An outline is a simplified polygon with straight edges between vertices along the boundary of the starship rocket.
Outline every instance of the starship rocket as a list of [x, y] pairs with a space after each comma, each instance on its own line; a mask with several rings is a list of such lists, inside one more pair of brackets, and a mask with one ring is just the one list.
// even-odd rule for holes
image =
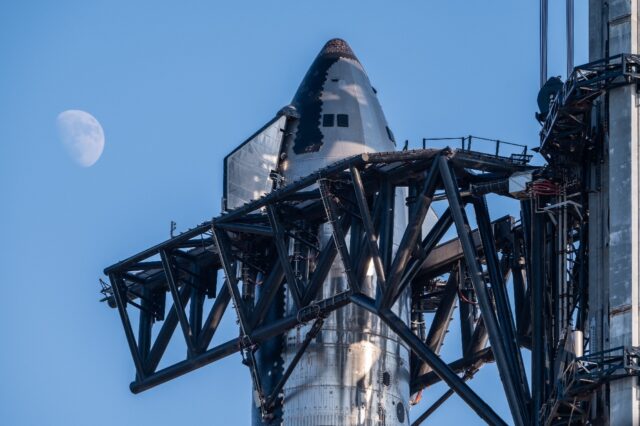
[[[345, 40], [333, 39], [325, 44], [304, 77], [290, 105], [282, 109], [275, 118], [225, 159], [225, 209], [232, 209], [271, 190], [270, 186], [285, 185], [344, 158], [363, 153], [395, 151], [396, 145], [393, 134], [387, 123], [376, 92], [359, 60]], [[392, 425], [409, 424], [409, 351], [396, 335], [376, 317], [353, 303], [327, 316], [321, 330], [309, 346], [283, 388], [278, 407], [266, 418], [256, 405], [253, 411], [253, 425]], [[256, 352], [256, 360], [261, 381], [266, 388], [272, 387], [296, 353], [311, 325], [289, 332], [262, 345]], [[336, 259], [318, 297], [323, 299], [347, 289], [347, 282], [341, 260]], [[399, 188], [396, 193], [393, 226], [395, 235], [402, 235], [407, 219], [405, 189]], [[289, 292], [283, 287], [281, 294], [269, 315], [274, 319], [295, 313], [295, 307]], [[410, 319], [409, 293], [401, 296], [393, 308], [394, 312], [409, 325]], [[374, 270], [371, 265], [361, 290], [374, 298], [377, 285]], [[296, 269], [304, 275], [306, 259], [292, 241], [289, 254], [291, 259], [301, 259]], [[329, 225], [321, 225], [314, 238], [323, 245], [331, 236]], [[434, 215], [431, 211], [425, 223], [433, 223]], [[268, 171], [269, 180], [259, 174], [258, 170]]]

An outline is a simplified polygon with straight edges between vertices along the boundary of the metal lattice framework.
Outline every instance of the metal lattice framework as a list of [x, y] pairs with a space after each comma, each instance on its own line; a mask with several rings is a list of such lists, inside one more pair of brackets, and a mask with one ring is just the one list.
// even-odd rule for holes
[[540, 134], [541, 138], [540, 150], [547, 160], [554, 163], [559, 162], [577, 162], [582, 158], [581, 154], [583, 150], [592, 148], [595, 142], [594, 137], [590, 131], [590, 116], [593, 103], [597, 98], [609, 90], [640, 81], [640, 56], [631, 54], [620, 54], [575, 67], [573, 71], [551, 104], [549, 112]]
[[561, 379], [556, 382], [553, 391], [553, 396], [542, 408], [543, 413], [541, 418], [545, 419], [545, 425], [564, 424], [584, 424], [588, 422], [589, 407], [591, 406], [592, 392], [605, 383], [631, 376], [640, 376], [640, 349], [636, 347], [618, 347], [593, 353], [571, 359], [564, 365], [564, 369]]
[[[352, 303], [378, 316], [411, 350], [411, 394], [419, 393], [425, 388], [443, 380], [450, 388], [412, 423], [418, 426], [456, 392], [488, 424], [505, 423], [467, 384], [482, 365], [495, 360], [514, 424], [583, 424], [594, 392], [613, 380], [638, 374], [638, 348], [622, 348], [577, 358], [567, 346], [571, 332], [586, 330], [587, 298], [589, 163], [597, 161], [606, 129], [591, 121], [598, 100], [613, 88], [640, 82], [640, 56], [623, 54], [576, 67], [551, 104], [542, 127], [540, 151], [551, 165], [542, 169], [528, 167], [528, 152], [501, 158], [499, 140], [490, 154], [471, 151], [471, 137], [461, 138], [462, 150], [428, 150], [367, 154], [348, 158], [275, 190], [259, 199], [222, 215], [105, 269], [111, 284], [103, 283], [104, 299], [119, 312], [136, 370], [136, 377], [130, 387], [135, 394], [238, 352], [249, 367], [263, 417], [268, 420], [282, 402], [282, 389], [312, 340], [322, 331], [323, 321], [328, 314]], [[274, 381], [265, 384], [256, 368], [255, 349], [288, 331], [308, 323], [312, 324], [293, 359]], [[508, 216], [490, 222], [485, 194], [509, 195], [508, 180], [515, 172], [532, 172], [534, 177], [521, 204], [521, 223]], [[457, 305], [461, 328], [460, 359], [447, 363], [439, 355]], [[408, 188], [409, 221], [394, 252], [394, 205], [397, 187]], [[345, 270], [348, 289], [323, 299], [320, 295], [330, 269], [337, 259]], [[185, 360], [158, 369], [178, 325], [187, 350]], [[226, 342], [213, 342], [225, 311], [232, 310], [238, 318], [239, 336]], [[296, 313], [274, 319], [268, 314], [283, 291], [289, 293]], [[405, 322], [390, 309], [404, 292], [411, 292], [411, 324]], [[423, 222], [432, 203], [446, 203], [446, 208], [427, 234], [422, 236]], [[374, 266], [378, 290], [374, 298], [360, 291], [370, 262]], [[530, 393], [520, 353], [521, 346], [532, 350]], [[291, 241], [301, 247], [308, 262], [305, 266], [287, 250]], [[320, 226], [330, 226], [332, 237], [322, 246], [315, 237]], [[457, 234], [453, 240], [442, 241], [451, 228]], [[133, 328], [130, 313], [137, 312], [137, 333]], [[205, 299], [214, 299], [210, 310], [205, 312]], [[466, 209], [473, 209], [474, 231]], [[433, 315], [428, 328], [424, 322], [424, 314]]]
[[[451, 388], [415, 422], [420, 423], [455, 392], [483, 419], [491, 424], [506, 424], [466, 383], [484, 363], [495, 360], [515, 424], [529, 424], [531, 399], [519, 347], [530, 341], [530, 293], [525, 274], [526, 239], [521, 228], [508, 216], [491, 223], [484, 194], [508, 195], [506, 182], [514, 172], [535, 171], [520, 161], [463, 150], [423, 150], [366, 154], [345, 159], [288, 185], [105, 269], [111, 284], [104, 288], [105, 300], [118, 309], [136, 369], [136, 377], [129, 388], [136, 394], [239, 351], [249, 368], [265, 418], [280, 401], [281, 390], [311, 340], [321, 331], [324, 316], [352, 302], [382, 319], [411, 350], [411, 392], [419, 392], [425, 387], [442, 380]], [[309, 322], [314, 322], [298, 351], [275, 385], [267, 389], [256, 370], [254, 350], [269, 339]], [[462, 358], [449, 364], [438, 356], [456, 304], [460, 305]], [[408, 187], [409, 220], [397, 251], [393, 252], [393, 207], [397, 187]], [[325, 299], [317, 299], [330, 267], [339, 258], [345, 271], [348, 289]], [[421, 320], [408, 325], [390, 309], [404, 291], [411, 291], [412, 318], [419, 320], [425, 312], [435, 313], [428, 329], [417, 326]], [[186, 359], [163, 369], [157, 369], [174, 331], [179, 325], [187, 350]], [[231, 303], [237, 315], [240, 336], [212, 346], [221, 318]], [[277, 293], [285, 288], [296, 305], [296, 313], [273, 321], [266, 317]], [[296, 241], [313, 260], [302, 274], [287, 249], [290, 240]], [[447, 207], [427, 234], [422, 236], [422, 225], [433, 201], [446, 202]], [[373, 263], [379, 290], [373, 298], [360, 291], [369, 262]], [[333, 236], [322, 246], [312, 237], [321, 224], [330, 224]], [[506, 282], [512, 276], [515, 312], [512, 312]], [[129, 315], [132, 308], [139, 313], [138, 332], [134, 332]], [[471, 228], [465, 205], [473, 208], [477, 230]], [[450, 227], [457, 232], [457, 239], [441, 242]], [[209, 312], [204, 312], [204, 298], [216, 298]], [[224, 284], [217, 285], [218, 270], [224, 271]], [[152, 330], [155, 322], [159, 328], [154, 340]], [[167, 295], [172, 307], [166, 310]]]
[[[617, 366], [617, 375], [611, 376], [609, 370], [593, 369], [593, 374], [603, 373], [601, 379], [585, 378], [584, 374], [589, 356], [588, 332], [589, 244], [589, 192], [593, 190], [592, 182], [601, 178], [592, 174], [592, 165], [601, 161], [608, 124], [592, 117], [604, 116], [599, 109], [606, 106], [603, 101], [610, 90], [627, 85], [640, 83], [640, 55], [620, 54], [576, 67], [552, 101], [540, 134], [540, 151], [549, 163], [545, 173], [551, 181], [540, 182], [538, 192], [534, 182], [533, 195], [529, 208], [531, 220], [525, 223], [526, 233], [531, 236], [530, 248], [537, 256], [530, 257], [529, 269], [532, 293], [532, 361], [531, 370], [533, 424], [563, 425], [568, 424], [585, 424], [594, 393], [613, 377], [628, 375], [630, 370]], [[578, 342], [579, 348], [566, 349], [572, 331], [584, 332], [588, 343]], [[615, 366], [614, 357], [594, 364]], [[584, 349], [588, 352], [583, 358], [576, 358]]]

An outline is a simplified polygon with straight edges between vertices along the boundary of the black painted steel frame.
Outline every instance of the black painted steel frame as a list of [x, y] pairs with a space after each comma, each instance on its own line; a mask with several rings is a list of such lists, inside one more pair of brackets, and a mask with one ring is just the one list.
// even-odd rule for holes
[[592, 147], [595, 142], [588, 136], [592, 103], [601, 95], [614, 88], [633, 83], [640, 84], [640, 55], [628, 54], [620, 54], [575, 67], [573, 71], [551, 104], [547, 117], [544, 121], [541, 133], [540, 151], [550, 163], [556, 163], [559, 159], [563, 162], [579, 163], [582, 158], [580, 154], [582, 150]]
[[[592, 400], [597, 400], [596, 393], [607, 391], [601, 386], [586, 387], [576, 386], [569, 398], [565, 398], [566, 384], [579, 382], [581, 377], [570, 368], [565, 368], [580, 362], [565, 346], [570, 332], [584, 332], [588, 339], [588, 265], [589, 253], [588, 234], [589, 218], [588, 193], [599, 190], [599, 164], [603, 159], [607, 127], [606, 118], [606, 96], [609, 90], [626, 85], [640, 84], [640, 55], [620, 54], [575, 67], [565, 83], [551, 103], [540, 134], [540, 152], [550, 164], [542, 174], [550, 179], [557, 190], [538, 194], [521, 204], [522, 226], [525, 243], [522, 247], [527, 260], [525, 269], [530, 282], [525, 293], [531, 302], [531, 310], [520, 310], [522, 315], [530, 314], [531, 318], [521, 318], [516, 311], [518, 334], [527, 334], [523, 327], [530, 327], [532, 355], [531, 370], [532, 397], [531, 402], [532, 424], [584, 424]], [[569, 218], [559, 225], [556, 219], [564, 215]], [[554, 206], [565, 209], [556, 216]], [[597, 407], [591, 414], [597, 418], [600, 414]], [[567, 263], [568, 252], [576, 257]], [[575, 201], [567, 201], [567, 194], [572, 194]], [[521, 274], [516, 274], [513, 279], [519, 281]], [[570, 208], [568, 203], [573, 203], [574, 209]]]
[[[264, 417], [280, 402], [280, 391], [310, 342], [321, 330], [323, 317], [351, 302], [379, 316], [413, 352], [411, 393], [442, 380], [452, 389], [443, 399], [455, 392], [488, 424], [506, 424], [466, 383], [483, 363], [495, 360], [515, 424], [527, 425], [532, 417], [530, 395], [519, 348], [522, 341], [528, 338], [530, 312], [526, 274], [519, 275], [515, 317], [508, 299], [505, 277], [517, 262], [508, 261], [523, 243], [510, 221], [491, 223], [484, 195], [469, 195], [470, 184], [504, 180], [516, 171], [533, 170], [520, 162], [463, 151], [427, 150], [364, 154], [340, 161], [147, 250], [105, 269], [112, 285], [109, 299], [118, 309], [136, 369], [136, 378], [130, 387], [133, 393], [141, 392], [239, 351], [249, 367]], [[261, 383], [254, 356], [255, 349], [267, 340], [308, 322], [314, 323], [293, 361], [271, 389]], [[448, 365], [438, 356], [457, 300], [468, 317], [463, 323], [463, 358]], [[436, 313], [426, 337], [393, 313], [391, 308], [404, 291], [411, 291], [417, 318], [425, 311]], [[392, 253], [395, 187], [409, 187], [409, 220], [396, 253]], [[319, 292], [336, 257], [340, 259], [346, 272], [348, 290], [318, 301]], [[188, 349], [186, 359], [163, 369], [156, 369], [178, 324]], [[222, 317], [231, 302], [236, 312], [241, 336], [210, 348]], [[282, 285], [291, 294], [298, 313], [269, 322], [266, 315]], [[428, 234], [422, 237], [422, 225], [438, 189], [450, 205]], [[374, 299], [359, 291], [369, 261], [373, 261], [379, 290]], [[287, 250], [291, 241], [303, 247], [314, 261], [302, 268]], [[312, 236], [320, 224], [330, 224], [332, 238], [321, 248]], [[140, 317], [137, 340], [126, 306], [138, 308]], [[472, 231], [464, 205], [473, 205], [478, 229]], [[459, 238], [450, 242], [439, 243], [452, 224]], [[433, 286], [435, 277], [448, 274], [450, 279], [442, 286]], [[206, 298], [216, 298], [206, 318], [203, 306]], [[156, 338], [152, 342], [152, 325], [164, 321]], [[224, 285], [217, 287], [218, 270], [224, 271]], [[173, 305], [165, 316], [165, 299], [168, 294]], [[471, 302], [479, 306], [479, 319], [475, 321]], [[351, 245], [347, 243], [345, 234], [350, 233]]]

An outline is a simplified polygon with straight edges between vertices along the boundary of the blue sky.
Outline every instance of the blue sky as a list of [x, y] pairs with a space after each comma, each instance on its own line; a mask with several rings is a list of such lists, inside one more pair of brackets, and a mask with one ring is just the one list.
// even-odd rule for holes
[[[538, 84], [538, 2], [472, 1], [340, 2], [318, 2], [136, 2], [116, 1], [4, 2], [0, 8], [0, 178], [2, 237], [0, 319], [0, 418], [6, 425], [100, 425], [249, 424], [251, 391], [249, 374], [237, 355], [134, 397], [127, 388], [134, 369], [116, 312], [98, 303], [98, 279], [105, 266], [167, 238], [171, 219], [183, 230], [218, 214], [222, 187], [222, 157], [289, 102], [304, 74], [324, 42], [333, 37], [346, 38], [366, 68], [397, 139], [416, 143], [423, 137], [475, 134], [536, 146], [539, 127], [533, 117]], [[69, 159], [56, 135], [55, 116], [67, 109], [87, 110], [101, 122], [107, 138], [103, 156], [92, 168], [80, 168]], [[550, 75], [564, 74], [563, 2], [551, 2]], [[483, 369], [471, 385], [506, 418], [509, 412], [492, 365]], [[481, 424], [472, 411], [455, 396], [433, 417], [434, 424], [451, 423]], [[576, 0], [576, 63], [587, 62], [586, 0]], [[424, 393], [427, 402], [439, 396], [443, 388], [437, 386]], [[495, 218], [510, 211], [507, 203], [492, 207]], [[223, 334], [234, 336], [233, 318], [226, 318]]]

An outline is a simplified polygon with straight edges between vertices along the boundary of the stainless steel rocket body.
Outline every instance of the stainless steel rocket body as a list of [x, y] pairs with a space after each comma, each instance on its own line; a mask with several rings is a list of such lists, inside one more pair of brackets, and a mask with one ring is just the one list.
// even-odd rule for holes
[[[409, 380], [409, 351], [379, 318], [351, 303], [327, 317], [321, 331], [310, 345], [287, 382], [283, 390], [282, 423], [286, 425], [391, 425], [408, 424]], [[292, 102], [300, 117], [285, 150], [286, 156], [280, 167], [286, 182], [290, 182], [343, 158], [366, 152], [394, 151], [395, 144], [376, 94], [362, 66], [347, 44], [341, 40], [332, 40], [327, 43], [310, 68]], [[347, 282], [341, 260], [337, 257], [318, 297], [325, 298], [347, 289]], [[309, 325], [287, 332], [282, 342], [281, 357], [283, 370], [290, 363], [310, 327]], [[394, 222], [394, 248], [396, 248], [407, 221], [405, 189], [396, 189]], [[409, 324], [410, 318], [409, 295], [405, 292], [392, 309]], [[362, 291], [375, 298], [377, 283], [371, 264]], [[321, 246], [331, 237], [331, 229], [323, 224], [317, 234]], [[289, 291], [286, 291], [284, 311], [288, 313], [296, 312]], [[292, 244], [290, 255], [296, 257], [296, 247]]]

